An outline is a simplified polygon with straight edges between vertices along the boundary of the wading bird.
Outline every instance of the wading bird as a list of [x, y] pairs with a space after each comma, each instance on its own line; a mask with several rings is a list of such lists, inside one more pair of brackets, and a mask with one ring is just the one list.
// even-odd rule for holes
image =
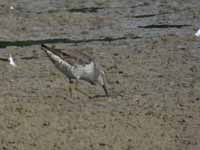
[[69, 90], [71, 97], [72, 95], [72, 89], [71, 85], [75, 80], [75, 89], [84, 94], [84, 95], [88, 95], [84, 92], [79, 90], [78, 88], [78, 84], [79, 80], [83, 80], [88, 82], [94, 85], [98, 84], [103, 87], [106, 96], [110, 96], [109, 95], [107, 88], [106, 83], [105, 73], [95, 61], [94, 59], [93, 59], [89, 56], [79, 51], [75, 50], [67, 50], [59, 49], [55, 48], [55, 46], [50, 47], [46, 45], [42, 44], [41, 49], [45, 51], [47, 55], [56, 67], [57, 68], [69, 79]]

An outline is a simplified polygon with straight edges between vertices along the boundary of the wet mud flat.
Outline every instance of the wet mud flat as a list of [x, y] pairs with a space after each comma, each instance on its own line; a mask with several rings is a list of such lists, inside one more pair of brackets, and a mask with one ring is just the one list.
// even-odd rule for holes
[[[101, 149], [138, 150], [195, 150], [200, 148], [200, 65], [200, 39], [193, 36], [199, 26], [200, 14], [199, 0], [183, 1], [178, 0], [172, 1], [148, 1], [142, 0], [108, 1], [102, 0], [88, 1], [52, 0], [36, 1], [26, 0], [6, 1], [0, 0], [0, 58], [7, 58], [11, 53], [17, 65], [13, 67], [6, 61], [0, 61], [0, 149], [9, 150], [20, 149], [56, 149], [70, 149], [75, 150], [80, 149], [103, 150]], [[91, 85], [85, 82], [80, 82], [80, 88], [93, 97], [89, 98], [75, 90], [71, 99], [68, 90], [69, 85], [63, 74], [58, 71], [40, 48], [40, 43], [53, 44], [57, 47], [83, 51], [93, 56], [102, 66], [105, 70], [111, 95], [109, 98], [95, 96], [103, 93], [101, 87]], [[14, 9], [10, 9], [12, 5]]]

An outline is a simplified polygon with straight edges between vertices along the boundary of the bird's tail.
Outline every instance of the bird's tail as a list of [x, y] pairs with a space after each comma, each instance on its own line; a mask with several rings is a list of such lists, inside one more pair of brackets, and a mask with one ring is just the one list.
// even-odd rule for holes
[[58, 49], [56, 49], [56, 47], [54, 45], [50, 47], [44, 44], [41, 44], [41, 49], [46, 52], [46, 53], [49, 57], [49, 52], [50, 52], [60, 57], [62, 55], [60, 50]]
[[50, 52], [51, 48], [44, 44], [41, 44], [41, 49], [45, 51], [48, 50], [49, 50]]
[[44, 44], [41, 44], [41, 49], [50, 57], [51, 57], [50, 54], [51, 53], [59, 56], [59, 52], [55, 50], [55, 46], [52, 46], [50, 47]]

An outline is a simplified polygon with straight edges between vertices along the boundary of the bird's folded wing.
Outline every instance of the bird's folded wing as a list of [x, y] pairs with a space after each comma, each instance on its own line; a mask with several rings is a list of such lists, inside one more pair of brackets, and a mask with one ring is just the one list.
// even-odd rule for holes
[[44, 49], [52, 52], [52, 53], [56, 55], [68, 63], [75, 66], [78, 65], [82, 65], [84, 66], [91, 63], [93, 60], [93, 58], [86, 54], [81, 52], [82, 51], [77, 50], [73, 50], [69, 49], [70, 50], [64, 49], [58, 49], [54, 47], [49, 47], [43, 44], [42, 47]]

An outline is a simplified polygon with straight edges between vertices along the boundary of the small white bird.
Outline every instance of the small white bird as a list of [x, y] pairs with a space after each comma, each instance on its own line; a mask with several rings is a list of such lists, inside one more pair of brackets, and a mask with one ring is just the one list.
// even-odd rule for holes
[[195, 36], [199, 37], [200, 35], [200, 29], [198, 29], [198, 30], [195, 34]]
[[16, 67], [16, 63], [15, 63], [11, 54], [9, 54], [9, 64], [13, 66], [14, 67]]

